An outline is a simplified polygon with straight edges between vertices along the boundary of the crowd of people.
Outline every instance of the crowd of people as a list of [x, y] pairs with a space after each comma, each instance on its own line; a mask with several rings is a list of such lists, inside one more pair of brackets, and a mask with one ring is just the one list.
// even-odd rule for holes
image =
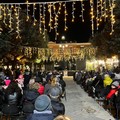
[[63, 79], [63, 73], [57, 71], [41, 72], [39, 69], [34, 73], [31, 72], [29, 68], [24, 71], [23, 71], [19, 69], [15, 69], [14, 74], [9, 70], [3, 70], [1, 67], [0, 72], [0, 105], [1, 119], [7, 115], [8, 116], [13, 117], [12, 120], [17, 116], [17, 119], [28, 120], [71, 120], [66, 116], [65, 115], [65, 106], [62, 102], [62, 98], [66, 97], [65, 96], [65, 90], [66, 84], [64, 80]]
[[114, 70], [110, 70], [104, 69], [101, 71], [96, 71], [98, 72], [92, 71], [77, 71], [75, 72], [73, 77], [75, 82], [81, 86], [81, 88], [82, 88], [87, 92], [89, 96], [93, 97], [96, 100], [101, 101], [104, 103], [102, 104], [108, 105], [114, 108], [115, 110], [115, 114], [117, 115], [113, 116], [117, 118], [119, 117], [120, 103], [120, 68], [118, 67], [117, 66]]

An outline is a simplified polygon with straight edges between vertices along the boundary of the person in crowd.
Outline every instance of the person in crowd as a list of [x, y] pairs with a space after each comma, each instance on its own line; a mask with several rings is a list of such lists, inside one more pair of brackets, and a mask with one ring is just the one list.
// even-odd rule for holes
[[45, 87], [44, 94], [48, 94], [48, 92], [52, 84], [52, 79], [53, 75], [48, 75], [46, 81], [47, 79], [47, 84], [46, 82]]
[[5, 78], [5, 74], [2, 68], [0, 68], [0, 78], [1, 82], [0, 80], [1, 83]]
[[120, 87], [120, 85], [118, 81], [114, 81], [111, 85], [111, 88], [109, 92], [106, 96], [106, 101], [107, 99], [106, 104], [111, 106], [112, 108], [113, 106], [115, 110], [116, 108], [116, 95]]
[[64, 115], [65, 113], [65, 107], [63, 103], [61, 101], [61, 97], [60, 99], [62, 92], [61, 94], [61, 89], [59, 87], [55, 86], [53, 88], [52, 86], [50, 90], [49, 91], [49, 96], [51, 100], [51, 104], [54, 112], [56, 116], [60, 115]]
[[8, 68], [4, 71], [5, 75], [5, 76], [9, 77], [12, 81], [13, 80], [13, 76], [12, 72], [10, 68]]
[[18, 83], [19, 87], [23, 90], [24, 86], [24, 77], [21, 73], [18, 78], [16, 80]]
[[71, 120], [68, 116], [64, 115], [60, 115], [58, 116], [53, 120]]
[[17, 68], [15, 71], [15, 79], [17, 79], [19, 77], [20, 73], [20, 68]]
[[58, 86], [61, 90], [62, 92], [62, 88], [61, 85], [58, 80], [57, 77], [52, 75], [50, 79], [49, 80], [49, 81], [45, 86], [44, 94], [47, 94], [48, 96], [50, 88], [54, 86]]
[[92, 83], [93, 88], [94, 86], [95, 92], [95, 97], [100, 98], [101, 92], [104, 88], [102, 76], [98, 73]]
[[6, 89], [9, 85], [11, 81], [8, 76], [7, 78], [6, 76], [6, 79], [4, 81], [4, 86], [3, 84], [2, 88]]
[[41, 73], [40, 69], [37, 69], [36, 73], [35, 74], [35, 78], [36, 76], [35, 81], [38, 82], [42, 83], [43, 81], [42, 77], [42, 73]]
[[114, 100], [115, 96], [115, 95], [119, 88], [119, 84], [120, 85], [118, 81], [114, 81], [111, 85], [111, 89], [109, 93], [107, 94], [106, 99], [109, 100], [113, 101], [114, 103], [115, 98]]
[[104, 87], [105, 87], [111, 84], [113, 80], [112, 80], [108, 74], [105, 74], [104, 77], [103, 84], [104, 82]]
[[46, 95], [41, 95], [36, 98], [34, 106], [35, 108], [32, 114], [31, 114], [27, 116], [27, 120], [53, 120], [55, 117], [54, 113], [52, 111], [51, 101], [49, 97]]
[[21, 99], [22, 95], [21, 90], [18, 85], [16, 81], [14, 80], [10, 82], [9, 86], [5, 89], [2, 91], [4, 92], [5, 102], [9, 104], [9, 103], [13, 103], [18, 104]]
[[34, 89], [38, 91], [40, 95], [43, 94], [44, 94], [44, 87], [41, 83], [35, 82], [31, 83], [33, 84], [29, 84], [29, 89]]
[[[21, 107], [24, 113], [27, 114], [33, 113], [34, 108], [34, 104], [37, 97], [40, 95], [38, 91], [39, 86], [39, 82], [38, 84], [34, 84], [34, 82], [30, 82], [32, 83], [30, 84], [28, 89], [24, 90], [23, 95], [21, 101]], [[34, 80], [35, 81], [34, 79], [29, 80], [32, 81]]]
[[27, 89], [29, 82], [32, 76], [32, 74], [30, 70], [26, 69], [24, 75], [24, 89]]
[[62, 88], [62, 97], [65, 97], [66, 92], [65, 94], [66, 90], [65, 91], [66, 87], [66, 83], [63, 79], [63, 74], [60, 74], [59, 77], [59, 82]]
[[20, 103], [22, 96], [21, 90], [18, 85], [16, 81], [12, 80], [14, 81], [11, 81], [8, 87], [3, 91], [4, 93], [4, 104], [2, 110], [3, 113], [10, 114], [18, 113], [19, 110], [18, 107], [20, 104]]

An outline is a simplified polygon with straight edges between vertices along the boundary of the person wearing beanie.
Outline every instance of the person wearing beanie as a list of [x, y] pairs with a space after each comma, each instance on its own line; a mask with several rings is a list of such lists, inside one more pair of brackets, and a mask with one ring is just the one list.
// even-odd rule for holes
[[111, 89], [109, 93], [108, 93], [106, 97], [108, 101], [109, 100], [111, 100], [109, 99], [113, 100], [115, 96], [115, 93], [118, 91], [119, 83], [118, 81], [115, 81], [111, 83]]
[[43, 94], [43, 95], [38, 96], [35, 101], [34, 106], [35, 108], [32, 114], [30, 114], [27, 118], [27, 120], [53, 120], [55, 117], [54, 113], [53, 113], [51, 104], [51, 100], [48, 96]]
[[49, 91], [49, 96], [51, 100], [51, 104], [53, 109], [53, 111], [56, 116], [60, 115], [64, 115], [65, 113], [65, 107], [63, 103], [61, 102], [60, 97], [62, 92], [60, 88], [56, 86], [52, 87], [51, 87]]

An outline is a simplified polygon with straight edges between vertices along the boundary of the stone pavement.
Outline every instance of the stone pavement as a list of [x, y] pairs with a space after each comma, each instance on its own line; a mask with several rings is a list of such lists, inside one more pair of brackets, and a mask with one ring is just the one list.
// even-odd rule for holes
[[115, 120], [112, 116], [99, 105], [93, 98], [89, 97], [87, 93], [86, 92], [85, 93], [83, 89], [72, 80], [72, 77], [64, 77], [64, 81], [65, 80], [67, 85], [66, 90], [67, 95], [67, 99], [65, 102], [65, 99], [62, 100], [65, 105], [66, 111], [66, 115], [70, 117], [73, 120]]

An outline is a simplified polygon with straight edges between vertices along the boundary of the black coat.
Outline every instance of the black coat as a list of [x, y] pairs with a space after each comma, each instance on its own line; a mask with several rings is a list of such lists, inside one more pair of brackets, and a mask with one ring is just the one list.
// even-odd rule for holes
[[65, 108], [64, 104], [59, 101], [51, 100], [51, 104], [53, 109], [53, 113], [57, 116], [60, 115], [64, 115], [65, 113]]
[[25, 90], [23, 94], [22, 100], [21, 101], [22, 103], [26, 101], [30, 101], [30, 102], [34, 103], [37, 97], [40, 95], [37, 90], [33, 90], [27, 89], [29, 90]]

